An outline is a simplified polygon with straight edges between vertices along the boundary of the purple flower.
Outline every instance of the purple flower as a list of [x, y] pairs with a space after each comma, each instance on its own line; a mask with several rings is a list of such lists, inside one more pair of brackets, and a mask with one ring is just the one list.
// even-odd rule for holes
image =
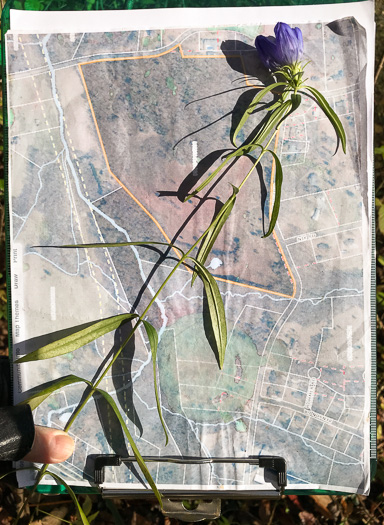
[[272, 70], [277, 70], [284, 66], [289, 66], [294, 64], [299, 61], [303, 53], [303, 39], [301, 30], [298, 28], [292, 28], [287, 24], [280, 22], [274, 27], [275, 37], [256, 36], [255, 45], [262, 61], [266, 67]]

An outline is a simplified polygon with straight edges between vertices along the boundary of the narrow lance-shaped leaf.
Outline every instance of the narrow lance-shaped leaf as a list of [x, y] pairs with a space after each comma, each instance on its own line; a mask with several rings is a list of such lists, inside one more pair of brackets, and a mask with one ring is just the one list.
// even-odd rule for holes
[[291, 101], [291, 107], [287, 113], [283, 116], [278, 125], [278, 129], [281, 126], [282, 122], [288, 118], [292, 113], [298, 109], [301, 103], [301, 95], [292, 93], [290, 101]]
[[114, 525], [127, 525], [125, 521], [124, 522], [115, 504], [112, 499], [105, 499], [104, 502], [108, 510], [112, 516], [113, 521]]
[[213, 333], [219, 357], [219, 366], [221, 370], [224, 364], [226, 345], [227, 347], [227, 332], [225, 312], [223, 301], [217, 284], [215, 280], [208, 270], [195, 259], [191, 257], [190, 258], [195, 264], [196, 271], [203, 282], [206, 295]]
[[153, 365], [154, 383], [155, 395], [156, 399], [157, 409], [160, 420], [163, 427], [166, 439], [165, 445], [169, 444], [168, 443], [168, 434], [166, 428], [165, 423], [162, 416], [162, 412], [159, 398], [158, 391], [156, 373], [156, 360], [158, 344], [158, 336], [155, 328], [147, 321], [143, 320], [143, 324], [145, 328], [149, 340], [152, 356]]
[[230, 160], [234, 158], [235, 155], [232, 152], [231, 154], [227, 156], [221, 164], [207, 177], [203, 183], [198, 186], [193, 192], [189, 194], [185, 197], [184, 202], [188, 201], [190, 198], [196, 195], [215, 178], [218, 173], [226, 166]]
[[259, 147], [263, 149], [262, 142], [267, 139], [271, 132], [275, 129], [277, 130], [292, 106], [292, 100], [288, 100], [279, 105], [278, 108], [273, 112], [254, 138], [251, 144], [242, 146], [235, 151], [231, 156], [236, 157], [251, 153], [251, 151]]
[[260, 144], [265, 140], [274, 129], [278, 129], [286, 114], [290, 109], [292, 105], [292, 100], [287, 100], [278, 108], [272, 113], [265, 125], [260, 131], [255, 138], [253, 142]]
[[88, 494], [85, 496], [85, 500], [82, 507], [83, 511], [87, 517], [88, 517], [92, 510], [92, 502]]
[[83, 378], [73, 375], [67, 375], [60, 379], [53, 382], [48, 387], [44, 388], [39, 387], [37, 391], [26, 399], [17, 404], [21, 405], [24, 404], [29, 404], [32, 410], [36, 408], [48, 397], [54, 392], [70, 384], [81, 382], [85, 383], [92, 387], [92, 384], [87, 380]]
[[270, 112], [278, 108], [281, 104], [281, 103], [285, 101], [289, 93], [292, 92], [292, 88], [287, 83], [286, 87], [281, 94], [278, 100], [272, 105], [267, 108], [267, 111]]
[[[87, 518], [90, 524], [95, 520], [98, 515], [99, 515], [100, 511], [96, 511], [96, 512], [90, 515], [87, 515]], [[77, 524], [79, 524], [82, 522], [78, 521], [77, 520]]]
[[71, 487], [67, 484], [65, 480], [56, 474], [52, 472], [47, 470], [46, 474], [51, 476], [62, 485], [64, 486], [75, 505], [78, 513], [83, 525], [90, 525], [86, 515], [85, 514]]
[[155, 494], [155, 495], [158, 500], [161, 507], [162, 507], [162, 501], [161, 496], [151, 475], [136, 445], [116, 404], [112, 397], [108, 393], [100, 389], [95, 390], [103, 396], [110, 405], [115, 413], [127, 438], [129, 442], [137, 462], [145, 478]]
[[264, 89], [260, 90], [258, 94], [254, 97], [252, 101], [248, 107], [245, 111], [236, 128], [231, 139], [232, 144], [236, 147], [236, 140], [239, 133], [253, 112], [256, 108], [257, 104], [263, 99], [265, 95], [274, 89], [280, 86], [284, 86], [287, 84], [284, 82], [278, 82], [264, 88]]
[[278, 216], [280, 207], [281, 191], [283, 176], [282, 166], [278, 157], [272, 150], [266, 150], [274, 156], [275, 164], [275, 198], [268, 231], [263, 237], [264, 238], [270, 236], [275, 226]]
[[258, 147], [263, 147], [254, 142], [253, 143], [247, 144], [240, 147], [236, 150], [228, 155], [218, 168], [215, 169], [195, 190], [184, 199], [184, 203], [189, 199], [194, 196], [207, 186], [225, 166], [229, 161], [241, 156], [252, 152]]
[[331, 123], [336, 133], [342, 144], [343, 152], [346, 153], [346, 135], [342, 124], [339, 118], [335, 112], [331, 107], [323, 95], [319, 91], [312, 87], [308, 86], [303, 86], [303, 90], [304, 89], [308, 90], [311, 94], [313, 94], [321, 108]]
[[[217, 238], [230, 214], [234, 206], [236, 200], [236, 196], [238, 192], [238, 188], [232, 185], [233, 191], [232, 196], [228, 199], [219, 212], [211, 225], [212, 227], [205, 236], [200, 246], [196, 259], [200, 264], [204, 265], [207, 258]], [[192, 279], [191, 285], [193, 285], [195, 280], [197, 276], [196, 270], [195, 269]]]
[[[275, 199], [270, 221], [268, 232], [262, 237], [268, 237], [272, 233], [276, 223], [278, 216], [280, 207], [281, 193], [281, 189], [283, 177], [283, 173], [281, 164], [279, 159], [277, 155], [271, 150], [266, 150], [271, 153], [275, 160]], [[277, 130], [281, 126], [282, 122], [290, 116], [293, 112], [297, 110], [301, 103], [301, 95], [292, 93], [290, 101], [286, 101], [290, 104], [290, 108], [287, 104], [288, 111], [284, 114], [276, 127]]]
[[301, 96], [297, 94], [292, 93], [291, 98], [282, 104], [280, 106], [271, 116], [267, 122], [265, 126], [255, 138], [259, 143], [263, 142], [274, 128], [278, 130], [283, 122], [300, 106], [301, 102]]
[[175, 245], [171, 243], [160, 242], [150, 241], [134, 241], [130, 242], [108, 243], [100, 243], [82, 244], [66, 245], [44, 246], [35, 246], [38, 247], [44, 247], [65, 249], [86, 248], [86, 249], [93, 248], [109, 248], [114, 247], [137, 246], [156, 245], [165, 246], [179, 250], [182, 253], [184, 253], [182, 249]]
[[[61, 477], [56, 474], [46, 470], [47, 465], [45, 465], [43, 475], [41, 475], [41, 468], [34, 466], [23, 468], [13, 470], [6, 473], [7, 474], [0, 475], [0, 479], [12, 473], [16, 473], [20, 471], [31, 470], [40, 471], [37, 478], [36, 482], [30, 494], [33, 495], [38, 484], [45, 475], [49, 475], [65, 487], [69, 495], [73, 501], [79, 513], [80, 518], [83, 525], [90, 525], [90, 524], [86, 516], [77, 499], [75, 494], [70, 486]], [[18, 516], [15, 521], [15, 525], [18, 523], [21, 516], [22, 509], [24, 508], [24, 504], [20, 512], [19, 510]]]
[[[239, 157], [250, 153], [258, 147], [263, 148], [262, 143], [270, 134], [274, 129], [278, 129], [285, 115], [290, 109], [293, 101], [289, 100], [284, 102], [271, 114], [269, 118], [253, 139], [251, 143], [240, 146], [237, 150], [230, 154], [227, 158]], [[206, 181], [202, 184], [206, 185]], [[197, 192], [200, 187], [196, 190]]]
[[138, 318], [138, 314], [121, 314], [103, 320], [94, 322], [91, 326], [63, 338], [40, 348], [16, 360], [15, 363], [17, 364], [31, 361], [42, 360], [55, 357], [69, 353], [118, 328], [123, 323], [134, 318]]
[[39, 467], [33, 466], [29, 466], [31, 467], [17, 468], [19, 469], [8, 470], [7, 472], [0, 474], [0, 480], [1, 480], [9, 475], [22, 471], [31, 470], [39, 470]]

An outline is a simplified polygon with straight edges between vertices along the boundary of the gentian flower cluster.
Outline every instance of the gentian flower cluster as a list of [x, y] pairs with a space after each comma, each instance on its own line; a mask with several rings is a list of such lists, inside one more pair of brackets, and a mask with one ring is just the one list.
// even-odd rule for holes
[[303, 82], [302, 80], [305, 64], [303, 67], [301, 61], [304, 46], [302, 32], [298, 27], [292, 28], [287, 24], [280, 22], [274, 27], [275, 37], [267, 37], [260, 35], [255, 38], [255, 46], [262, 62], [275, 76], [278, 74], [284, 76], [288, 83], [294, 90], [295, 95]]
[[293, 66], [300, 60], [303, 54], [303, 37], [300, 28], [292, 28], [287, 24], [280, 22], [274, 27], [275, 37], [267, 37], [260, 35], [255, 38], [255, 46], [264, 65], [270, 70], [275, 71], [285, 66]]
[[[207, 236], [204, 246], [204, 260], [199, 261], [204, 263], [207, 253], [206, 245], [212, 246], [212, 238], [216, 238], [229, 214], [228, 209], [232, 207], [238, 193], [266, 152], [273, 156], [275, 165], [275, 199], [273, 209], [270, 215], [269, 228], [263, 237], [268, 237], [272, 233], [277, 220], [280, 206], [280, 198], [283, 174], [280, 161], [276, 153], [268, 148], [284, 120], [297, 110], [301, 104], [302, 94], [314, 99], [325, 114], [334, 128], [339, 142], [341, 142], [344, 153], [346, 152], [346, 136], [340, 120], [323, 95], [314, 88], [305, 84], [307, 79], [303, 79], [304, 69], [308, 63], [303, 65], [301, 61], [304, 51], [304, 45], [302, 32], [298, 27], [292, 28], [287, 23], [279, 22], [274, 29], [275, 36], [267, 37], [260, 35], [255, 38], [255, 46], [262, 63], [270, 72], [275, 82], [269, 85], [257, 87], [255, 96], [239, 120], [236, 128], [231, 130], [231, 142], [236, 149], [227, 155], [219, 167], [210, 174], [185, 200], [196, 195], [215, 178], [228, 163], [243, 155], [249, 157], [260, 150], [252, 167], [237, 189], [234, 185], [233, 194], [222, 209], [222, 219], [218, 220], [220, 227], [216, 229], [215, 234], [209, 241]], [[241, 145], [237, 146], [236, 142], [239, 136], [244, 135], [244, 127], [249, 118], [253, 118], [265, 96], [269, 98], [264, 107], [267, 112], [267, 116], [262, 123], [258, 122], [252, 131]], [[275, 100], [271, 102], [271, 95], [275, 95]]]

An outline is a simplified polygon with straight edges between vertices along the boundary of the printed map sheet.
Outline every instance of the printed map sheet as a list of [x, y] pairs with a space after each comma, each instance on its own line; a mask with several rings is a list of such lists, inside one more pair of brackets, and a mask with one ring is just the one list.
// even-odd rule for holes
[[[204, 331], [205, 308], [201, 282], [191, 285], [191, 271], [182, 265], [147, 315], [160, 334], [157, 366], [162, 412], [171, 439], [167, 447], [156, 409], [151, 354], [145, 331], [139, 329], [134, 341], [125, 349], [102, 384], [116, 401], [143, 455], [233, 456], [280, 455], [287, 460], [288, 488], [341, 490], [366, 493], [369, 486], [370, 338], [371, 177], [370, 130], [371, 95], [367, 91], [367, 30], [356, 17], [332, 18], [332, 8], [327, 5], [328, 20], [311, 6], [311, 16], [304, 7], [296, 24], [303, 31], [307, 82], [325, 95], [343, 123], [347, 137], [347, 155], [337, 151], [335, 131], [313, 99], [305, 97], [299, 109], [285, 121], [274, 145], [284, 169], [281, 209], [274, 235], [261, 239], [273, 201], [274, 165], [264, 156], [263, 170], [248, 181], [206, 264], [218, 282], [225, 305], [228, 325], [228, 344], [224, 368], [220, 371]], [[254, 25], [247, 16], [241, 24], [213, 24], [214, 17], [202, 18], [205, 25], [168, 27], [163, 17], [157, 29], [104, 32], [8, 32], [6, 39], [8, 78], [13, 336], [15, 358], [65, 334], [68, 328], [128, 311], [141, 313], [179, 258], [175, 250], [159, 265], [159, 252], [143, 247], [64, 250], [51, 247], [64, 244], [154, 240], [165, 242], [176, 239], [181, 249], [188, 249], [210, 223], [218, 198], [224, 203], [251, 165], [244, 158], [207, 191], [208, 199], [182, 202], [186, 186], [216, 166], [231, 146], [229, 136], [233, 113], [244, 93], [269, 80], [256, 55], [253, 41], [258, 34], [272, 35], [274, 22], [264, 23], [255, 10]], [[95, 454], [116, 452], [125, 456], [130, 452], [112, 412], [98, 400], [90, 400], [70, 431], [76, 443], [74, 455], [62, 464], [50, 467], [74, 486], [91, 483], [90, 457]], [[129, 325], [73, 353], [43, 362], [15, 366], [15, 395], [18, 402], [30, 388], [71, 373], [92, 380], [129, 331]], [[257, 490], [268, 486], [262, 470], [244, 465], [150, 465], [150, 470], [160, 489]], [[83, 395], [84, 387], [80, 382], [51, 395], [35, 412], [35, 423], [62, 429]], [[106, 469], [107, 485], [143, 490], [144, 484], [131, 468]], [[276, 22], [281, 13], [271, 10]]]

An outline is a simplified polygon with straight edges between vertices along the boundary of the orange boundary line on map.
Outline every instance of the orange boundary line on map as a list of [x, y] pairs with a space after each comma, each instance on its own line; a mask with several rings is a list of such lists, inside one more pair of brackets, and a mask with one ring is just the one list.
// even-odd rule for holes
[[[155, 224], [169, 244], [171, 240], [157, 220], [120, 180], [111, 170], [95, 114], [84, 75], [81, 66], [100, 62], [113, 61], [134, 60], [160, 57], [168, 54], [178, 49], [182, 58], [226, 58], [222, 55], [184, 55], [181, 44], [177, 44], [171, 48], [158, 54], [146, 55], [131, 57], [122, 57], [97, 59], [87, 62], [78, 63], [79, 70], [91, 112], [108, 171], [114, 179], [134, 201]], [[296, 283], [280, 244], [274, 232], [273, 233], [279, 252], [291, 278], [293, 285], [293, 294], [289, 295], [263, 288], [218, 277], [213, 277], [218, 281], [224, 282], [259, 291], [288, 298], [294, 298], [296, 291]], [[182, 258], [180, 253], [176, 248], [172, 248], [179, 258]], [[273, 174], [271, 180], [271, 193], [273, 189]], [[245, 75], [247, 85], [253, 85], [248, 82], [247, 75]], [[274, 172], [274, 163], [272, 169], [272, 175]], [[277, 145], [277, 136], [275, 145]], [[187, 267], [190, 272], [192, 271]]]
[[[102, 139], [101, 134], [97, 122], [92, 103], [91, 102], [88, 90], [83, 73], [81, 68], [81, 64], [79, 64], [79, 69], [85, 89], [88, 101], [94, 121], [97, 133], [107, 167], [108, 171], [115, 180], [146, 214], [151, 218], [165, 238], [169, 244], [171, 240], [163, 229], [159, 222], [156, 219], [145, 207], [132, 193], [111, 170], [108, 159]], [[177, 249], [173, 248], [178, 257], [181, 258], [181, 254]]]

